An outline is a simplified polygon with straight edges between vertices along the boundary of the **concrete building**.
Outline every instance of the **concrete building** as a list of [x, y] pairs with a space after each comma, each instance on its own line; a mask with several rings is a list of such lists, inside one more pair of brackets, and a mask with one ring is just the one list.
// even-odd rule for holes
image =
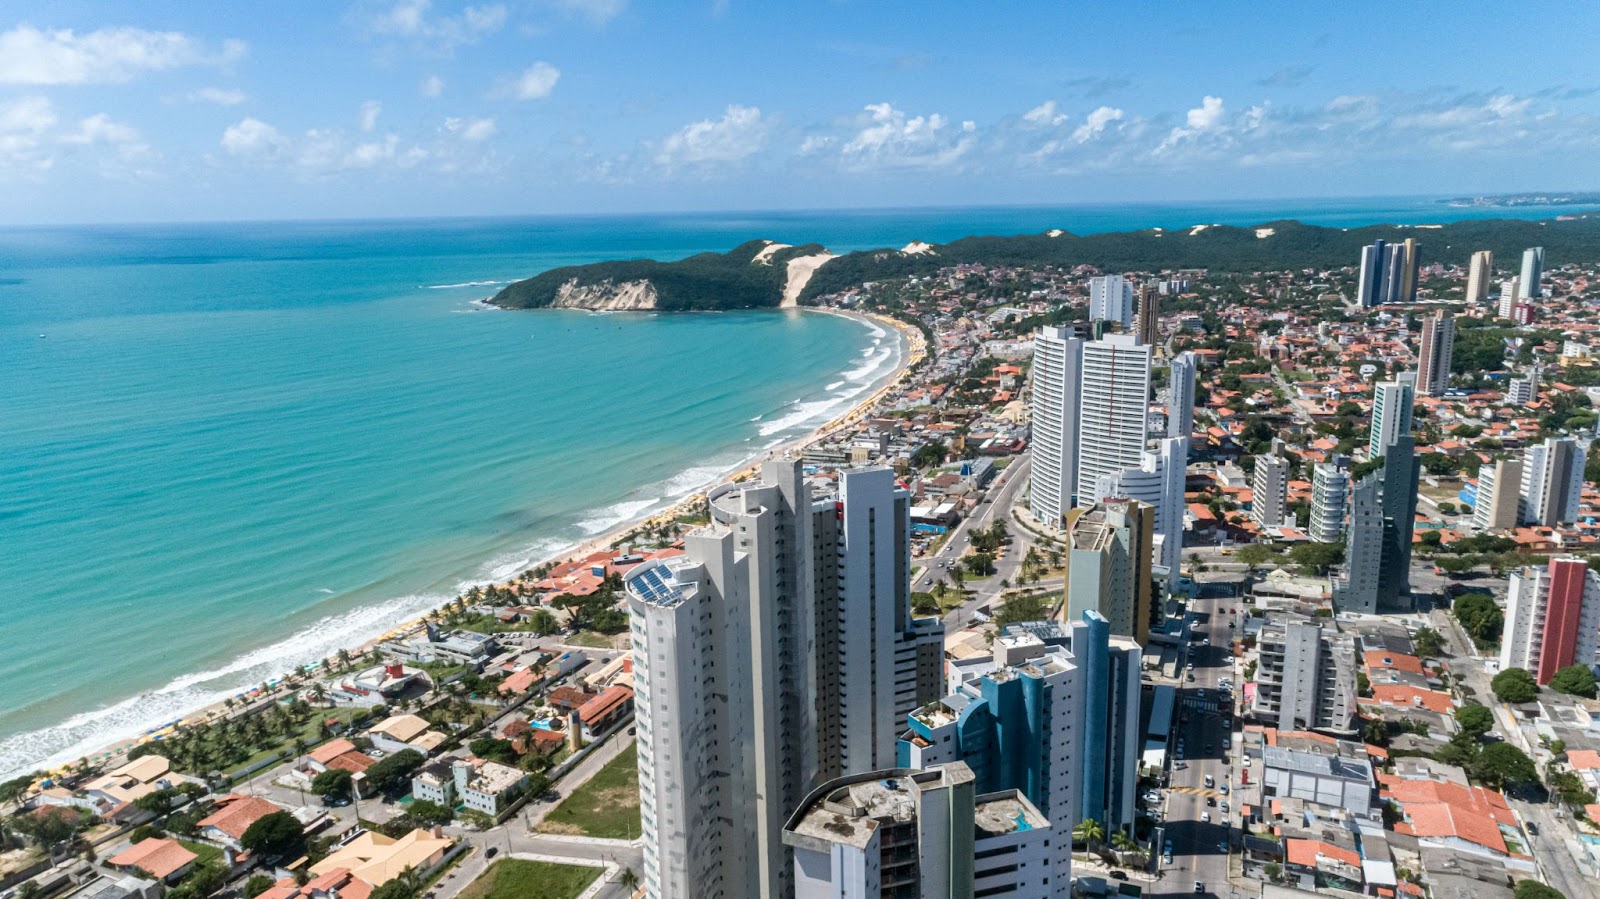
[[891, 896], [913, 899], [965, 899], [997, 895], [1042, 899], [1058, 895], [1051, 876], [1051, 859], [1050, 822], [1017, 790], [977, 795], [972, 772], [960, 762], [929, 770], [894, 768], [861, 772], [829, 781], [810, 794], [786, 824], [782, 838], [793, 849], [796, 873], [795, 899], [874, 899]]
[[1357, 301], [1361, 307], [1370, 307], [1386, 303], [1410, 302], [1414, 300], [1417, 262], [1415, 239], [1408, 239], [1399, 245], [1379, 240], [1363, 248], [1358, 273]]
[[1505, 621], [1499, 662], [1501, 668], [1517, 667], [1531, 671], [1539, 684], [1546, 684], [1558, 670], [1576, 663], [1595, 668], [1597, 661], [1597, 643], [1600, 639], [1600, 576], [1579, 558], [1555, 558], [1544, 567], [1525, 568], [1512, 574], [1506, 606]]
[[1520, 492], [1521, 500], [1521, 518], [1523, 523], [1547, 526], [1573, 522], [1577, 519], [1587, 453], [1586, 447], [1573, 438], [1551, 438], [1527, 448], [1524, 455]]
[[1373, 244], [1363, 247], [1359, 265], [1357, 299], [1358, 305], [1365, 308], [1375, 306], [1382, 302], [1385, 295], [1384, 284], [1387, 272], [1384, 262], [1385, 252], [1385, 241], [1379, 240]]
[[909, 608], [909, 497], [886, 468], [844, 471], [837, 498], [814, 496], [797, 459], [767, 461], [759, 482], [725, 485], [710, 494], [711, 525], [686, 537], [684, 557], [647, 562], [631, 570], [624, 581], [631, 612], [646, 889], [650, 897], [785, 895], [793, 889], [793, 871], [782, 843], [782, 824], [814, 784], [849, 770], [869, 770], [891, 764], [900, 722], [909, 711], [941, 695], [942, 627], [937, 619], [913, 620]]
[[1047, 326], [1036, 336], [1032, 374], [1032, 407], [1031, 442], [1033, 458], [1029, 498], [1030, 510], [1038, 521], [1063, 528], [1066, 511], [1073, 508], [1077, 481], [1080, 390], [1084, 339], [1080, 329], [1066, 326]]
[[1511, 379], [1508, 384], [1506, 399], [1508, 403], [1527, 406], [1537, 401], [1539, 392], [1540, 373], [1538, 367], [1534, 365], [1523, 377]]
[[1468, 303], [1487, 303], [1489, 294], [1489, 283], [1493, 276], [1493, 252], [1488, 250], [1481, 250], [1473, 253], [1470, 260], [1466, 299]]
[[1068, 550], [1064, 620], [1068, 622], [1080, 620], [1085, 612], [1096, 612], [1109, 620], [1111, 633], [1142, 641], [1148, 638], [1155, 601], [1150, 560], [1152, 556], [1153, 509], [1140, 501], [1115, 497], [1098, 503], [1080, 513], [1071, 525], [1067, 540]]
[[1399, 302], [1406, 303], [1414, 303], [1416, 299], [1416, 291], [1418, 270], [1417, 239], [1408, 237], [1403, 242], [1401, 254], [1401, 273], [1399, 291]]
[[1414, 439], [1408, 431], [1389, 448], [1382, 471], [1370, 474], [1354, 487], [1346, 536], [1345, 576], [1334, 583], [1334, 606], [1341, 611], [1370, 614], [1410, 611], [1410, 563], [1419, 471]]
[[496, 818], [520, 793], [527, 782], [529, 775], [517, 768], [492, 761], [481, 761], [475, 765], [464, 760], [457, 760], [452, 765], [454, 791], [458, 801], [469, 809]]
[[1345, 809], [1352, 817], [1381, 822], [1383, 805], [1378, 796], [1371, 763], [1364, 744], [1346, 741], [1324, 747], [1308, 742], [1306, 749], [1267, 745], [1261, 749], [1263, 762], [1262, 791], [1264, 799], [1297, 798], [1334, 809]]
[[[1124, 279], [1122, 275], [1113, 274], [1090, 278], [1088, 316], [1091, 322], [1107, 321], [1116, 323], [1125, 331], [1130, 331], [1133, 322], [1134, 304], [1133, 285]], [[1139, 335], [1129, 333], [1129, 337], [1136, 341]]]
[[1541, 284], [1545, 258], [1544, 247], [1532, 247], [1524, 251], [1517, 295], [1520, 300], [1543, 297]]
[[1507, 529], [1517, 527], [1523, 466], [1520, 460], [1505, 459], [1482, 465], [1479, 470], [1472, 524], [1479, 529]]
[[1335, 456], [1331, 461], [1318, 463], [1314, 466], [1312, 500], [1309, 524], [1309, 537], [1318, 542], [1340, 542], [1344, 538], [1346, 516], [1350, 498], [1350, 477], [1348, 456]]
[[1375, 384], [1368, 447], [1368, 458], [1382, 457], [1401, 435], [1409, 435], [1412, 429], [1414, 398], [1414, 387], [1404, 379]]
[[1151, 347], [1140, 345], [1133, 334], [1115, 334], [1083, 344], [1078, 429], [1078, 465], [1076, 483], [1077, 505], [1087, 505], [1099, 477], [1138, 466], [1146, 444], [1146, 420], [1150, 391]]
[[1439, 310], [1433, 315], [1423, 320], [1419, 357], [1417, 389], [1423, 396], [1442, 396], [1448, 387], [1455, 332], [1455, 321], [1447, 310]]
[[1154, 347], [1160, 342], [1159, 323], [1159, 293], [1153, 284], [1146, 284], [1139, 287], [1138, 318], [1138, 333], [1141, 343]]
[[1276, 444], [1273, 453], [1255, 456], [1252, 484], [1252, 516], [1263, 528], [1280, 527], [1293, 522], [1289, 520], [1287, 493], [1289, 476], [1289, 466], [1287, 461], [1276, 454]]
[[1349, 735], [1355, 732], [1357, 705], [1356, 673], [1359, 662], [1353, 637], [1339, 633], [1330, 621], [1293, 617], [1287, 620], [1270, 622], [1261, 628], [1258, 639], [1259, 655], [1256, 677], [1256, 693], [1250, 710], [1255, 717], [1282, 731], [1310, 730], [1335, 735]]
[[1192, 352], [1186, 351], [1175, 356], [1170, 364], [1169, 381], [1168, 429], [1166, 434], [1170, 437], [1192, 437], [1193, 429], [1195, 386], [1197, 367], [1196, 359]]
[[1520, 278], [1514, 276], [1510, 279], [1502, 281], [1497, 302], [1497, 317], [1508, 320], [1513, 319], [1515, 309], [1518, 304], [1520, 285]]
[[1152, 561], [1165, 577], [1179, 571], [1183, 543], [1188, 445], [1188, 438], [1172, 437], [1158, 442], [1156, 449], [1142, 453], [1140, 465], [1099, 479], [1095, 493], [1096, 501], [1123, 496], [1152, 506], [1154, 514], [1152, 545]]

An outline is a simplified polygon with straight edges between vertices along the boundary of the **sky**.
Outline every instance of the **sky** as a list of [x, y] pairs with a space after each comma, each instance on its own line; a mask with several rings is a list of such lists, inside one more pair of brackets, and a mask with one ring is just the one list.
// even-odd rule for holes
[[1600, 189], [1600, 67], [1588, 46], [1561, 37], [1600, 34], [1600, 4], [1437, 2], [1311, 4], [1243, 2], [951, 2], [716, 0], [320, 0], [316, 2], [11, 0], [0, 6], [0, 223], [224, 220], [1080, 203], [1487, 193]]

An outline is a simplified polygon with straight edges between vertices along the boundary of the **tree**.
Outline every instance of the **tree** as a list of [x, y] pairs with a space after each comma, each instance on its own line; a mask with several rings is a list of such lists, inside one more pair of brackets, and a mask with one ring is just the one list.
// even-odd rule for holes
[[227, 880], [227, 872], [221, 864], [213, 861], [198, 865], [187, 874], [181, 883], [167, 893], [168, 899], [204, 899], [221, 888]]
[[1536, 767], [1530, 758], [1519, 749], [1509, 743], [1497, 742], [1484, 747], [1470, 763], [1469, 772], [1475, 779], [1494, 787], [1512, 787], [1535, 783], [1538, 779]]
[[264, 816], [249, 826], [240, 840], [241, 847], [262, 857], [275, 858], [298, 854], [304, 843], [304, 830], [299, 821], [291, 814], [285, 811], [278, 811]]
[[1273, 547], [1263, 544], [1250, 544], [1240, 548], [1235, 555], [1236, 560], [1252, 567], [1259, 567], [1269, 564], [1273, 564], [1281, 559], [1279, 554]]
[[1006, 600], [994, 617], [995, 625], [1001, 628], [1012, 623], [1041, 620], [1048, 617], [1049, 607], [1044, 597], [1039, 596], [1017, 595]]
[[347, 797], [351, 796], [351, 787], [353, 780], [353, 775], [349, 771], [341, 769], [329, 769], [316, 775], [311, 784], [312, 791], [318, 795], [326, 798]]
[[1414, 648], [1417, 654], [1424, 657], [1435, 657], [1444, 654], [1444, 643], [1441, 635], [1435, 630], [1428, 626], [1424, 626], [1419, 628], [1414, 638]]
[[1345, 551], [1343, 544], [1314, 542], [1299, 544], [1292, 548], [1289, 553], [1291, 561], [1298, 566], [1314, 570], [1319, 575], [1344, 561]]
[[133, 802], [135, 806], [158, 817], [164, 817], [172, 811], [180, 795], [177, 790], [169, 788], [162, 788], [140, 797]]
[[1541, 882], [1530, 879], [1524, 879], [1516, 884], [1514, 891], [1514, 899], [1566, 899], [1565, 895], [1559, 891]]
[[1556, 799], [1569, 805], [1583, 807], [1595, 802], [1595, 795], [1575, 772], [1560, 768], [1559, 763], [1553, 762], [1547, 766], [1546, 784], [1551, 793]]
[[469, 748], [474, 755], [480, 758], [515, 766], [518, 756], [512, 741], [487, 737], [483, 737], [470, 741]]
[[1576, 664], [1558, 669], [1547, 684], [1555, 692], [1589, 698], [1596, 698], [1597, 689], [1595, 676], [1590, 668], [1583, 664]]
[[1507, 668], [1496, 674], [1491, 681], [1491, 689], [1500, 701], [1513, 704], [1531, 702], [1539, 692], [1539, 688], [1532, 674], [1525, 669], [1517, 668]]
[[416, 894], [416, 888], [401, 878], [395, 878], [381, 885], [371, 892], [369, 899], [412, 899]]
[[1464, 629], [1480, 647], [1494, 646], [1498, 643], [1504, 621], [1503, 613], [1495, 603], [1491, 595], [1483, 593], [1469, 593], [1458, 597], [1453, 604], [1453, 613]]
[[1471, 703], [1462, 706], [1455, 711], [1455, 717], [1461, 732], [1467, 734], [1473, 739], [1478, 739], [1493, 729], [1494, 723], [1492, 711], [1487, 707], [1477, 703]]
[[425, 800], [414, 800], [406, 811], [406, 816], [410, 818], [420, 826], [442, 825], [450, 822], [453, 817], [453, 811], [449, 807]]
[[1073, 830], [1073, 839], [1086, 843], [1091, 853], [1104, 837], [1104, 831], [1102, 825], [1097, 821], [1091, 818], [1080, 822]]
[[411, 774], [426, 761], [420, 753], [412, 749], [406, 749], [384, 758], [369, 768], [366, 773], [367, 783], [374, 790], [387, 793], [408, 782]]
[[12, 802], [19, 798], [37, 780], [39, 775], [35, 773], [25, 775], [0, 783], [0, 802]]
[[1388, 729], [1384, 720], [1380, 719], [1369, 720], [1363, 731], [1363, 738], [1366, 743], [1379, 746], [1387, 746], [1389, 742]]
[[539, 635], [545, 635], [555, 632], [558, 628], [558, 623], [553, 614], [547, 610], [541, 608], [532, 613], [529, 617], [527, 624], [530, 631]]
[[275, 882], [272, 877], [258, 873], [251, 876], [246, 883], [244, 890], [244, 896], [251, 899], [271, 888]]

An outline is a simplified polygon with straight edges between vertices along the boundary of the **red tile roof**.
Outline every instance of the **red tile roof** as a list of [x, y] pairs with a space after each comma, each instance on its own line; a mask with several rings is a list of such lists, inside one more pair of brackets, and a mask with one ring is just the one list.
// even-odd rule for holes
[[197, 859], [197, 854], [187, 849], [175, 840], [166, 838], [149, 838], [137, 843], [108, 861], [111, 865], [117, 867], [135, 867], [160, 880], [165, 880]]

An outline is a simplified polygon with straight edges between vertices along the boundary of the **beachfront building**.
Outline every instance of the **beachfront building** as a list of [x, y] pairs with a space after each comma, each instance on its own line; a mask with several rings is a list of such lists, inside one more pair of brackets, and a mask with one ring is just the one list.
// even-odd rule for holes
[[[1094, 277], [1089, 280], [1089, 296], [1088, 317], [1091, 322], [1114, 322], [1125, 331], [1132, 326], [1134, 309], [1133, 284], [1120, 275], [1113, 274]], [[1136, 342], [1139, 338], [1137, 334], [1129, 334]]]
[[1083, 347], [1086, 341], [1081, 328], [1070, 326], [1045, 326], [1035, 338], [1033, 361], [1031, 443], [1033, 457], [1029, 497], [1030, 510], [1038, 521], [1058, 528], [1064, 526], [1065, 513], [1073, 507], [1077, 478], [1080, 388]]
[[836, 496], [814, 493], [798, 460], [772, 460], [763, 466], [760, 481], [725, 485], [710, 494], [711, 525], [686, 537], [684, 556], [647, 562], [630, 571], [624, 582], [631, 611], [646, 889], [650, 897], [789, 895], [795, 875], [783, 846], [782, 826], [809, 789], [832, 776], [892, 765], [896, 735], [906, 713], [940, 695], [943, 628], [938, 619], [912, 619], [909, 598], [909, 496], [887, 468], [842, 471]]
[[973, 772], [960, 762], [926, 770], [900, 767], [862, 772], [828, 781], [809, 795], [787, 823], [782, 837], [794, 854], [796, 872], [795, 899], [877, 899], [888, 895], [925, 899], [967, 899], [996, 895], [1033, 899], [1069, 895], [1070, 885], [1056, 884], [1051, 865], [1054, 856], [1069, 854], [1051, 846], [1052, 823], [1018, 790], [978, 794]]
[[1068, 566], [1063, 621], [1079, 621], [1086, 612], [1096, 612], [1110, 622], [1111, 633], [1139, 640], [1148, 639], [1155, 602], [1151, 566], [1154, 511], [1151, 506], [1136, 500], [1120, 497], [1106, 499], [1079, 513], [1068, 532]]
[[1077, 506], [1092, 504], [1097, 479], [1138, 465], [1146, 446], [1147, 414], [1150, 391], [1151, 347], [1139, 344], [1136, 335], [1112, 334], [1083, 344], [1077, 427], [1078, 453], [1076, 487]]

